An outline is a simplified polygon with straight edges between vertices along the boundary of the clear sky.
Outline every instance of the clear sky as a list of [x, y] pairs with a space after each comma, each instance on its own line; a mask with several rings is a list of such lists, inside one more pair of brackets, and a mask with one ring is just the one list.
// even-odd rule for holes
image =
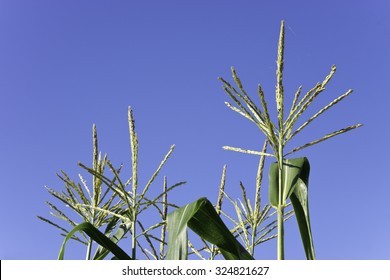
[[[227, 164], [227, 192], [234, 198], [240, 198], [239, 184], [241, 180], [249, 189], [254, 185], [258, 157], [221, 150], [223, 145], [228, 145], [257, 150], [262, 146], [264, 137], [255, 126], [225, 106], [223, 102], [229, 100], [216, 77], [222, 76], [231, 82], [230, 67], [234, 66], [249, 93], [260, 104], [256, 94], [257, 84], [262, 84], [269, 105], [274, 103], [277, 44], [281, 19], [286, 22], [285, 67], [284, 77], [286, 98], [290, 101], [298, 86], [303, 85], [304, 93], [328, 74], [332, 65], [337, 64], [337, 71], [326, 90], [310, 110], [311, 115], [349, 89], [354, 89], [354, 93], [309, 126], [291, 145], [298, 146], [349, 125], [363, 123], [363, 127], [302, 151], [295, 156], [307, 156], [311, 164], [309, 196], [314, 242], [318, 259], [390, 259], [390, 185], [386, 178], [389, 171], [389, 98], [390, 3], [384, 0], [364, 1], [142, 1], [42, 1], [0, 0], [0, 148], [1, 202], [0, 259], [56, 259], [63, 239], [55, 228], [37, 219], [37, 215], [51, 217], [45, 200], [54, 201], [43, 186], [62, 191], [64, 187], [55, 174], [64, 169], [76, 182], [78, 173], [84, 174], [88, 182], [92, 180], [77, 164], [78, 160], [92, 166], [92, 125], [97, 124], [100, 149], [117, 166], [122, 162], [124, 178], [131, 176], [127, 107], [133, 108], [140, 145], [140, 183], [145, 184], [171, 145], [176, 144], [175, 151], [153, 187], [160, 188], [164, 174], [170, 182], [188, 181], [186, 185], [172, 192], [173, 201], [182, 205], [203, 196], [216, 200], [223, 165]], [[295, 220], [286, 223], [286, 259], [305, 259]], [[276, 259], [276, 244], [274, 240], [258, 247], [257, 259]], [[70, 244], [65, 258], [83, 258], [85, 253]], [[263, 185], [263, 204], [267, 201], [267, 180]]]

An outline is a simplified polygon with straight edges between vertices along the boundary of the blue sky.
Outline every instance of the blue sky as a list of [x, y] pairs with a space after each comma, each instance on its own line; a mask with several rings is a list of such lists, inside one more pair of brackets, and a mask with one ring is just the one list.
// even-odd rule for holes
[[[140, 183], [145, 184], [171, 145], [175, 143], [176, 149], [162, 172], [170, 182], [188, 181], [186, 185], [172, 193], [172, 200], [181, 205], [205, 195], [215, 202], [223, 165], [227, 164], [227, 190], [234, 199], [240, 197], [239, 184], [240, 180], [249, 188], [255, 183], [258, 157], [221, 150], [225, 144], [259, 151], [264, 139], [256, 127], [224, 105], [228, 98], [217, 79], [220, 75], [231, 82], [230, 67], [234, 66], [249, 93], [256, 99], [257, 84], [261, 83], [269, 105], [274, 102], [277, 43], [281, 19], [285, 20], [286, 30], [284, 86], [286, 99], [290, 100], [300, 84], [307, 91], [328, 74], [332, 65], [337, 64], [337, 71], [326, 90], [310, 110], [311, 115], [349, 89], [354, 89], [354, 93], [309, 126], [291, 145], [297, 146], [349, 125], [363, 123], [363, 127], [300, 152], [295, 156], [307, 156], [312, 164], [309, 190], [312, 227], [317, 257], [321, 259], [390, 259], [390, 210], [389, 206], [390, 186], [386, 179], [389, 166], [388, 124], [390, 45], [390, 4], [385, 1], [239, 1], [17, 1], [1, 0], [0, 5], [0, 91], [1, 206], [0, 259], [55, 259], [63, 239], [56, 229], [38, 220], [37, 215], [49, 217], [49, 209], [44, 202], [52, 199], [43, 186], [61, 191], [64, 187], [55, 174], [64, 169], [75, 181], [79, 172], [91, 180], [77, 165], [78, 160], [90, 166], [92, 161], [92, 125], [97, 124], [100, 150], [116, 165], [123, 163], [125, 177], [131, 177], [130, 150], [127, 117], [127, 106], [133, 107], [140, 144]], [[305, 259], [295, 220], [286, 223], [286, 259]], [[256, 257], [260, 259], [276, 259], [276, 240], [259, 246]], [[70, 245], [66, 258], [84, 258], [84, 253], [79, 246]], [[263, 186], [263, 202], [267, 202], [266, 181]], [[161, 175], [153, 187], [159, 188], [162, 183]]]

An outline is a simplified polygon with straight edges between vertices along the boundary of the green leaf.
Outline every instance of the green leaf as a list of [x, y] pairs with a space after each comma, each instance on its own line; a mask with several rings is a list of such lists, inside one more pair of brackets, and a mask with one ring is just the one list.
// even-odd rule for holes
[[[269, 199], [270, 203], [274, 208], [278, 208], [279, 205], [286, 206], [286, 201], [291, 195], [294, 189], [296, 183], [299, 177], [304, 175], [309, 172], [310, 167], [307, 158], [297, 158], [293, 159], [283, 159], [283, 169], [282, 174], [283, 178], [282, 193], [282, 201], [279, 201], [279, 186], [278, 188], [279, 180], [279, 174], [278, 165], [275, 161], [270, 167], [269, 178]], [[302, 169], [305, 168], [305, 170]]]
[[187, 226], [203, 239], [217, 246], [226, 260], [253, 260], [253, 258], [245, 249], [234, 237], [215, 210], [211, 202], [206, 198], [201, 198], [174, 211], [168, 215], [168, 246], [167, 259], [174, 260], [180, 260], [187, 259], [188, 255], [188, 243]]
[[303, 180], [299, 179], [297, 183], [293, 193], [290, 197], [295, 213], [301, 236], [307, 260], [313, 260], [317, 257], [315, 257], [314, 247], [311, 230], [310, 223], [308, 204], [308, 189], [307, 185]]
[[308, 159], [306, 157], [302, 158], [286, 159], [283, 163], [283, 177], [284, 183], [282, 189], [283, 194], [282, 197], [282, 201], [279, 201], [279, 192], [278, 183], [279, 179], [278, 164], [276, 163], [271, 164], [269, 176], [269, 199], [271, 204], [274, 208], [278, 208], [278, 205], [285, 205], [288, 198], [291, 200], [294, 210], [300, 232], [307, 260], [308, 259], [315, 259], [314, 247], [313, 242], [310, 224], [308, 201], [308, 184], [310, 169], [310, 165]]
[[83, 222], [75, 227], [66, 237], [61, 247], [60, 254], [59, 252], [58, 260], [64, 260], [65, 247], [67, 242], [77, 231], [84, 232], [97, 243], [105, 248], [114, 254], [117, 259], [124, 260], [132, 260], [123, 250], [107, 237], [97, 229], [93, 225], [88, 222]]

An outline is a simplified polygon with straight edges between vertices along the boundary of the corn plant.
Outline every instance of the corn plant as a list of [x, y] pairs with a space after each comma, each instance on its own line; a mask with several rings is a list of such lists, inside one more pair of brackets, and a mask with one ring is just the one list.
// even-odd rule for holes
[[318, 83], [301, 97], [302, 85], [297, 89], [289, 111], [285, 112], [284, 99], [283, 74], [284, 64], [284, 21], [281, 21], [277, 60], [276, 83], [276, 112], [277, 122], [272, 122], [262, 87], [258, 84], [257, 91], [261, 104], [260, 108], [255, 104], [245, 90], [242, 83], [233, 67], [231, 68], [232, 76], [238, 90], [222, 78], [219, 78], [225, 91], [236, 105], [226, 102], [228, 107], [255, 124], [265, 136], [268, 143], [273, 153], [268, 153], [227, 146], [222, 147], [227, 150], [275, 158], [276, 162], [271, 165], [269, 175], [269, 202], [277, 212], [277, 226], [278, 230], [277, 255], [278, 259], [284, 259], [284, 211], [288, 204], [287, 199], [291, 200], [300, 231], [307, 259], [315, 259], [315, 254], [310, 224], [308, 202], [308, 183], [310, 167], [307, 157], [287, 159], [286, 157], [296, 152], [357, 128], [362, 124], [352, 125], [328, 134], [317, 140], [309, 142], [286, 152], [284, 148], [288, 142], [322, 114], [352, 93], [351, 89], [328, 104], [296, 128], [297, 121], [318, 96], [324, 90], [336, 71], [336, 66], [333, 65], [329, 74], [323, 81]]
[[[167, 198], [169, 192], [185, 183], [180, 182], [168, 187], [166, 178], [164, 176], [163, 191], [152, 199], [148, 198], [148, 191], [173, 151], [175, 146], [173, 144], [145, 186], [140, 190], [138, 182], [138, 139], [135, 130], [134, 121], [131, 108], [129, 106], [128, 115], [132, 156], [132, 177], [125, 181], [119, 177], [122, 166], [115, 169], [105, 154], [103, 160], [98, 152], [98, 146], [96, 126], [93, 126], [93, 167], [90, 168], [79, 162], [79, 166], [92, 174], [92, 192], [83, 177], [79, 175], [82, 183], [74, 183], [64, 171], [59, 177], [65, 184], [66, 191], [61, 193], [49, 188], [49, 193], [75, 212], [82, 218], [83, 222], [79, 223], [75, 221], [51, 202], [46, 202], [53, 211], [51, 214], [67, 222], [74, 228], [70, 231], [49, 219], [39, 216], [38, 218], [60, 229], [65, 238], [59, 254], [59, 259], [64, 259], [65, 246], [69, 239], [73, 239], [87, 245], [86, 259], [104, 259], [110, 251], [119, 259], [136, 259], [138, 247], [147, 259], [161, 259], [165, 257], [165, 236], [168, 207], [179, 208], [174, 204], [168, 203]], [[144, 212], [155, 210], [162, 220], [156, 224], [146, 227], [139, 218]], [[129, 255], [116, 245], [121, 239], [126, 237], [129, 232], [131, 237], [131, 251]], [[99, 244], [93, 257], [91, 253], [93, 240]], [[107, 167], [114, 176], [110, 179], [104, 174]], [[149, 249], [141, 243], [141, 237], [149, 245]], [[153, 232], [157, 229], [161, 230], [160, 236]], [[105, 226], [103, 233], [98, 230]], [[77, 231], [81, 233], [80, 237], [76, 236]], [[158, 240], [157, 245], [153, 240]]]

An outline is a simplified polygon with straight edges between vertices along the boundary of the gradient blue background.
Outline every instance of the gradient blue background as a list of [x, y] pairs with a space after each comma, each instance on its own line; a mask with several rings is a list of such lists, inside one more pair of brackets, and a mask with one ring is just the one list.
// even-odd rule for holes
[[[63, 169], [76, 181], [78, 172], [84, 174], [89, 184], [92, 180], [77, 164], [78, 160], [90, 166], [92, 162], [92, 124], [97, 124], [100, 150], [107, 154], [115, 165], [124, 164], [123, 174], [126, 179], [131, 176], [130, 153], [126, 107], [132, 106], [140, 143], [140, 185], [145, 184], [171, 145], [176, 143], [176, 150], [152, 188], [161, 188], [163, 175], [167, 175], [169, 183], [188, 181], [186, 185], [171, 194], [172, 201], [184, 204], [203, 196], [216, 200], [222, 167], [228, 165], [226, 190], [234, 198], [240, 197], [239, 180], [253, 190], [258, 157], [221, 150], [225, 144], [259, 151], [264, 138], [253, 124], [227, 108], [224, 104], [228, 99], [216, 77], [221, 76], [230, 81], [230, 65], [235, 67], [248, 92], [256, 99], [257, 84], [261, 83], [271, 108], [274, 101], [277, 40], [282, 18], [286, 21], [285, 69], [284, 78], [286, 99], [290, 100], [300, 84], [306, 91], [328, 74], [333, 63], [337, 65], [337, 72], [324, 93], [315, 101], [306, 118], [349, 89], [355, 89], [352, 95], [305, 129], [293, 142], [291, 148], [319, 138], [328, 133], [352, 124], [363, 123], [363, 127], [300, 152], [295, 156], [307, 156], [311, 161], [310, 193], [310, 208], [316, 253], [319, 259], [390, 259], [390, 186], [387, 177], [389, 170], [389, 127], [390, 3], [385, 1], [94, 1], [36, 1], [0, 0], [0, 142], [1, 207], [0, 259], [55, 259], [63, 239], [55, 228], [38, 220], [36, 215], [50, 217], [45, 201], [54, 199], [45, 191], [45, 185], [60, 191], [64, 188], [55, 174]], [[295, 220], [286, 224], [286, 259], [305, 259]], [[258, 247], [256, 255], [257, 259], [276, 259], [276, 239]], [[84, 252], [79, 245], [70, 245], [65, 258], [84, 259]], [[267, 201], [266, 180], [263, 185], [263, 203]], [[123, 248], [129, 248], [129, 241], [124, 241]]]

